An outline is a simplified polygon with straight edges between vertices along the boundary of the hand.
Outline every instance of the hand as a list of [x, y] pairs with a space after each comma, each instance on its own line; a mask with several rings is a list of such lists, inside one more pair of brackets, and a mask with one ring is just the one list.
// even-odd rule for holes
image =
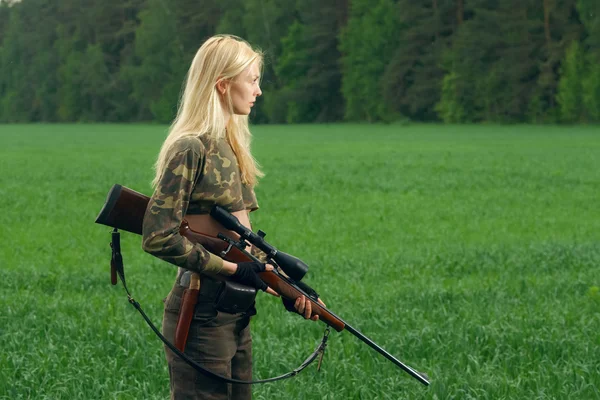
[[262, 290], [274, 296], [279, 297], [279, 294], [272, 289], [263, 281], [259, 278], [258, 273], [266, 271], [272, 271], [274, 267], [269, 264], [265, 264], [257, 262], [243, 262], [237, 264], [235, 272], [230, 277], [232, 280], [251, 287]]
[[[299, 296], [294, 303], [294, 307], [299, 314], [304, 316], [305, 319], [310, 319], [316, 322], [319, 318], [318, 314], [312, 315], [312, 303], [308, 300], [307, 300], [305, 296]], [[317, 302], [325, 307], [325, 303], [318, 297]]]
[[[284, 306], [288, 311], [297, 313], [304, 316], [305, 319], [310, 319], [314, 321], [319, 320], [318, 315], [312, 315], [312, 306], [311, 302], [306, 300], [305, 296], [302, 295], [294, 300], [282, 297], [282, 299]], [[308, 285], [301, 281], [296, 283], [298, 287], [310, 296], [310, 298], [315, 299], [323, 306], [326, 306], [320, 299], [318, 293], [312, 288]]]

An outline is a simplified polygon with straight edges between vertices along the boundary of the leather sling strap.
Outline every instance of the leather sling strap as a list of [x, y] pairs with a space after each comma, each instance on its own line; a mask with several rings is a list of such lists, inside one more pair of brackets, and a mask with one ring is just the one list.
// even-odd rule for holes
[[320, 343], [312, 354], [304, 360], [302, 364], [294, 370], [282, 375], [265, 379], [247, 381], [230, 378], [220, 375], [200, 365], [182, 352], [173, 344], [167, 340], [151, 321], [142, 309], [140, 304], [132, 297], [125, 280], [122, 256], [120, 252], [120, 235], [116, 227], [112, 233], [111, 250], [112, 248], [111, 267], [111, 279], [113, 283], [117, 283], [112, 278], [115, 272], [119, 277], [127, 294], [129, 302], [136, 308], [150, 327], [166, 346], [190, 366], [198, 371], [219, 381], [238, 384], [252, 384], [267, 383], [285, 379], [295, 376], [307, 367], [319, 356], [318, 370], [320, 370], [322, 360], [327, 344], [330, 328], [327, 327]]

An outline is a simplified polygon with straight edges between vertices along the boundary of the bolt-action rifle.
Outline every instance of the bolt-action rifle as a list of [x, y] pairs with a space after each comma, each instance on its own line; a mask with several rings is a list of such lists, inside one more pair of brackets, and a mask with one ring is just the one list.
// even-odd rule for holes
[[[239, 239], [233, 239], [221, 233], [216, 237], [192, 230], [185, 219], [180, 227], [180, 234], [195, 243], [199, 243], [210, 252], [232, 262], [257, 261], [254, 257], [245, 251], [249, 243], [266, 253], [268, 263], [280, 268], [283, 273], [276, 269], [259, 273], [259, 277], [270, 287], [282, 296], [293, 301], [302, 296], [311, 302], [313, 316], [318, 315], [320, 321], [339, 332], [346, 330], [423, 384], [427, 386], [429, 382], [427, 375], [417, 371], [402, 362], [336, 315], [303, 290], [298, 284], [308, 270], [308, 266], [298, 258], [280, 251], [264, 240], [265, 233], [261, 231], [255, 233], [240, 223], [238, 219], [219, 206], [214, 206], [209, 214], [225, 228], [238, 234]], [[141, 235], [144, 215], [149, 201], [149, 197], [117, 184], [111, 188], [105, 204], [95, 222], [104, 225]], [[116, 257], [120, 258], [120, 249], [116, 252], [113, 243], [113, 259], [111, 263], [111, 280], [113, 285], [117, 283], [117, 274], [122, 275], [122, 265]]]

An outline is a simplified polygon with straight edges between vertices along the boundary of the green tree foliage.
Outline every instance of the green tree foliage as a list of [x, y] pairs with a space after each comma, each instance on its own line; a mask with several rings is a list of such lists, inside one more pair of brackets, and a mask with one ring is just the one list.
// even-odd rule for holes
[[596, 0], [577, 0], [576, 6], [578, 12], [578, 16], [586, 32], [586, 37], [584, 41], [585, 44], [589, 49], [592, 56], [600, 58], [600, 3]]
[[[415, 120], [434, 120], [438, 117], [434, 106], [440, 98], [444, 73], [440, 60], [444, 51], [448, 48], [452, 34], [458, 24], [455, 0], [432, 0], [424, 1], [400, 0], [396, 5], [396, 12], [400, 23], [399, 40], [391, 60], [386, 67], [383, 78], [384, 96], [394, 110]], [[454, 82], [456, 74], [449, 76], [448, 80]], [[445, 89], [450, 90], [447, 82]]]
[[560, 113], [556, 99], [558, 88], [560, 66], [564, 58], [567, 46], [572, 42], [580, 39], [581, 27], [575, 7], [575, 0], [540, 0], [532, 3], [528, 10], [533, 23], [532, 37], [536, 44], [536, 49], [533, 55], [535, 57], [538, 69], [535, 86], [528, 109], [528, 119], [537, 122], [554, 122], [560, 119]]
[[0, 87], [2, 91], [0, 114], [0, 120], [7, 121], [47, 120], [51, 121], [56, 119], [55, 108], [56, 101], [55, 96], [57, 85], [56, 78], [51, 72], [57, 68], [58, 62], [56, 55], [52, 53], [52, 44], [56, 36], [54, 32], [57, 21], [57, 7], [54, 3], [41, 0], [31, 0], [9, 7], [8, 25], [4, 29], [1, 51], [0, 71], [2, 71]]
[[223, 11], [216, 29], [216, 33], [224, 33], [238, 36], [243, 38], [247, 37], [243, 22], [244, 20], [245, 10], [240, 0], [223, 0], [221, 1]]
[[102, 3], [82, 4], [81, 0], [65, 0], [57, 3], [45, 0], [24, 0], [8, 7], [9, 22], [2, 34], [0, 53], [1, 74], [0, 121], [80, 121], [130, 120], [133, 114], [127, 94], [127, 83], [120, 80], [120, 69], [135, 32], [135, 9], [142, 0], [117, 1], [107, 0]]
[[162, 0], [147, 0], [144, 8], [139, 14], [140, 23], [135, 36], [133, 62], [124, 69], [123, 76], [132, 83], [131, 99], [138, 104], [143, 119], [150, 117], [157, 122], [169, 123], [176, 114], [178, 100], [189, 64], [202, 42], [215, 33], [221, 13], [216, 1], [208, 1], [202, 2], [187, 0], [166, 1]]
[[442, 100], [435, 105], [435, 110], [442, 120], [447, 123], [459, 123], [467, 120], [467, 115], [462, 103], [460, 93], [458, 92], [457, 75], [455, 72], [450, 72], [443, 77], [441, 95]]
[[273, 94], [276, 96], [277, 101], [272, 104], [280, 106], [274, 110], [272, 109], [274, 120], [279, 116], [284, 116], [285, 122], [289, 123], [302, 122], [303, 117], [310, 112], [309, 106], [306, 102], [306, 96], [309, 92], [301, 90], [303, 79], [310, 65], [310, 58], [303, 39], [306, 35], [306, 26], [297, 21], [295, 21], [289, 28], [288, 35], [282, 38], [282, 54], [275, 69], [275, 73], [284, 80], [283, 87]]
[[158, 12], [164, 23], [174, 23], [176, 28], [178, 43], [182, 46], [181, 48], [184, 55], [184, 63], [187, 64], [200, 46], [207, 38], [215, 34], [222, 14], [222, 10], [220, 0], [160, 0], [163, 4], [163, 12]]
[[584, 60], [582, 51], [579, 42], [574, 41], [568, 49], [561, 70], [561, 74], [558, 89], [557, 99], [560, 107], [560, 117], [562, 121], [570, 123], [579, 122], [582, 118], [583, 111], [582, 106], [582, 82], [584, 74]]
[[585, 29], [585, 38], [583, 42], [584, 61], [586, 65], [584, 75], [582, 79], [582, 99], [583, 107], [586, 113], [586, 118], [591, 121], [600, 122], [600, 3], [596, 0], [578, 0], [577, 5], [579, 15]]
[[31, 117], [27, 111], [32, 100], [18, 95], [23, 89], [26, 79], [26, 71], [22, 68], [22, 61], [26, 56], [24, 53], [24, 45], [20, 43], [26, 39], [22, 33], [24, 30], [22, 17], [20, 12], [16, 10], [12, 11], [7, 19], [8, 24], [2, 33], [3, 33], [2, 47], [0, 49], [0, 71], [2, 71], [0, 78], [0, 119], [5, 122], [26, 121]]
[[144, 119], [150, 117], [158, 122], [167, 123], [174, 117], [178, 98], [182, 82], [185, 76], [183, 44], [178, 40], [177, 29], [177, 21], [168, 3], [161, 0], [148, 0], [146, 8], [139, 13], [140, 24], [136, 32], [134, 47], [134, 62], [124, 68], [123, 73], [124, 78], [132, 83], [131, 99], [137, 103]]
[[583, 91], [582, 96], [582, 100], [586, 115], [588, 120], [594, 122], [600, 122], [600, 64], [596, 63], [588, 63], [587, 73], [582, 80]]
[[[317, 0], [299, 0], [297, 6], [298, 18], [289, 28], [286, 36], [281, 39], [282, 49], [275, 71], [281, 86], [275, 94], [278, 106], [276, 113], [284, 116], [287, 123], [301, 122], [325, 122], [338, 120], [343, 117], [344, 104], [341, 92], [341, 72], [339, 68], [340, 56], [338, 49], [339, 44], [337, 33], [345, 21], [345, 0], [321, 3]], [[320, 13], [313, 12], [318, 6]]]
[[62, 26], [59, 29], [59, 38], [64, 40], [58, 40], [55, 47], [62, 61], [57, 72], [59, 83], [59, 88], [57, 93], [59, 108], [57, 111], [59, 120], [64, 121], [75, 121], [79, 120], [83, 112], [82, 79], [80, 66], [83, 62], [84, 51], [76, 49], [76, 45], [82, 42], [76, 35], [69, 39], [64, 37], [66, 34]]
[[287, 34], [289, 28], [295, 20], [297, 13], [295, 0], [247, 0], [239, 2], [244, 11], [241, 20], [245, 34], [244, 38], [263, 51], [265, 61], [262, 73], [261, 84], [263, 96], [258, 99], [252, 119], [255, 122], [268, 122], [281, 123], [286, 121], [286, 108], [282, 106], [282, 99], [279, 95], [283, 83], [277, 75], [276, 70], [282, 51], [282, 40]]
[[[56, 96], [59, 106], [56, 112], [59, 121], [95, 121], [105, 116], [109, 107], [108, 98], [113, 78], [106, 63], [106, 58], [101, 43], [93, 44], [93, 40], [84, 40], [80, 31], [81, 27], [75, 26], [59, 25], [56, 30], [56, 36], [51, 53], [57, 56], [61, 61], [58, 65], [56, 76], [57, 84]], [[82, 34], [90, 34], [90, 30]], [[94, 38], [98, 37], [94, 32]]]
[[[534, 57], [535, 44], [531, 36], [532, 25], [527, 15], [527, 5], [520, 0], [509, 0], [498, 2], [481, 0], [472, 2], [473, 8], [466, 10], [473, 16], [461, 25], [453, 40], [452, 50], [446, 54], [445, 62], [453, 84], [447, 82], [438, 107], [444, 117], [462, 115], [464, 121], [480, 121], [513, 122], [523, 120], [525, 116], [523, 111], [527, 109], [532, 91], [535, 86], [536, 66]], [[465, 110], [457, 115], [448, 110]]]
[[261, 85], [264, 93], [250, 118], [256, 123], [289, 123], [349, 120], [377, 122], [403, 117], [423, 121], [472, 122], [569, 121], [600, 122], [600, 2], [596, 0], [225, 0], [107, 0], [98, 3], [81, 0], [22, 0], [0, 3], [0, 122], [51, 121], [155, 121], [166, 123], [172, 120], [188, 66], [201, 43], [216, 32], [239, 35], [266, 53]]
[[4, 3], [0, 1], [0, 47], [2, 46], [4, 38], [10, 22], [10, 17], [9, 8], [8, 4]]
[[342, 30], [340, 48], [342, 55], [342, 92], [346, 101], [345, 118], [349, 120], [365, 120], [370, 122], [390, 118], [391, 110], [383, 95], [383, 87], [385, 83], [383, 77], [388, 64], [398, 43], [399, 30], [397, 21], [395, 4], [390, 0], [354, 0], [351, 4], [347, 26]]
[[559, 68], [563, 58], [566, 45], [579, 38], [581, 27], [577, 20], [574, 0], [556, 1], [552, 0], [504, 1], [473, 0], [467, 3], [465, 22], [452, 37], [452, 49], [443, 56], [445, 69], [452, 75], [453, 89], [444, 91], [437, 108], [443, 118], [445, 110], [455, 109], [457, 103], [463, 111], [464, 121], [496, 121], [500, 122], [537, 121], [550, 121], [554, 119]]

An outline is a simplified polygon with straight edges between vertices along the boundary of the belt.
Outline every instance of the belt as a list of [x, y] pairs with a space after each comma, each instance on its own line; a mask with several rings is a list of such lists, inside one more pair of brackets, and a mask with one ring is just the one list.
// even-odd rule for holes
[[[198, 293], [198, 303], [214, 302], [222, 289], [224, 282], [220, 280], [218, 280], [206, 275], [200, 275], [200, 289]], [[182, 295], [183, 291], [189, 287], [192, 273], [195, 273], [186, 269], [184, 272], [179, 274], [174, 289], [175, 293], [180, 296]]]

